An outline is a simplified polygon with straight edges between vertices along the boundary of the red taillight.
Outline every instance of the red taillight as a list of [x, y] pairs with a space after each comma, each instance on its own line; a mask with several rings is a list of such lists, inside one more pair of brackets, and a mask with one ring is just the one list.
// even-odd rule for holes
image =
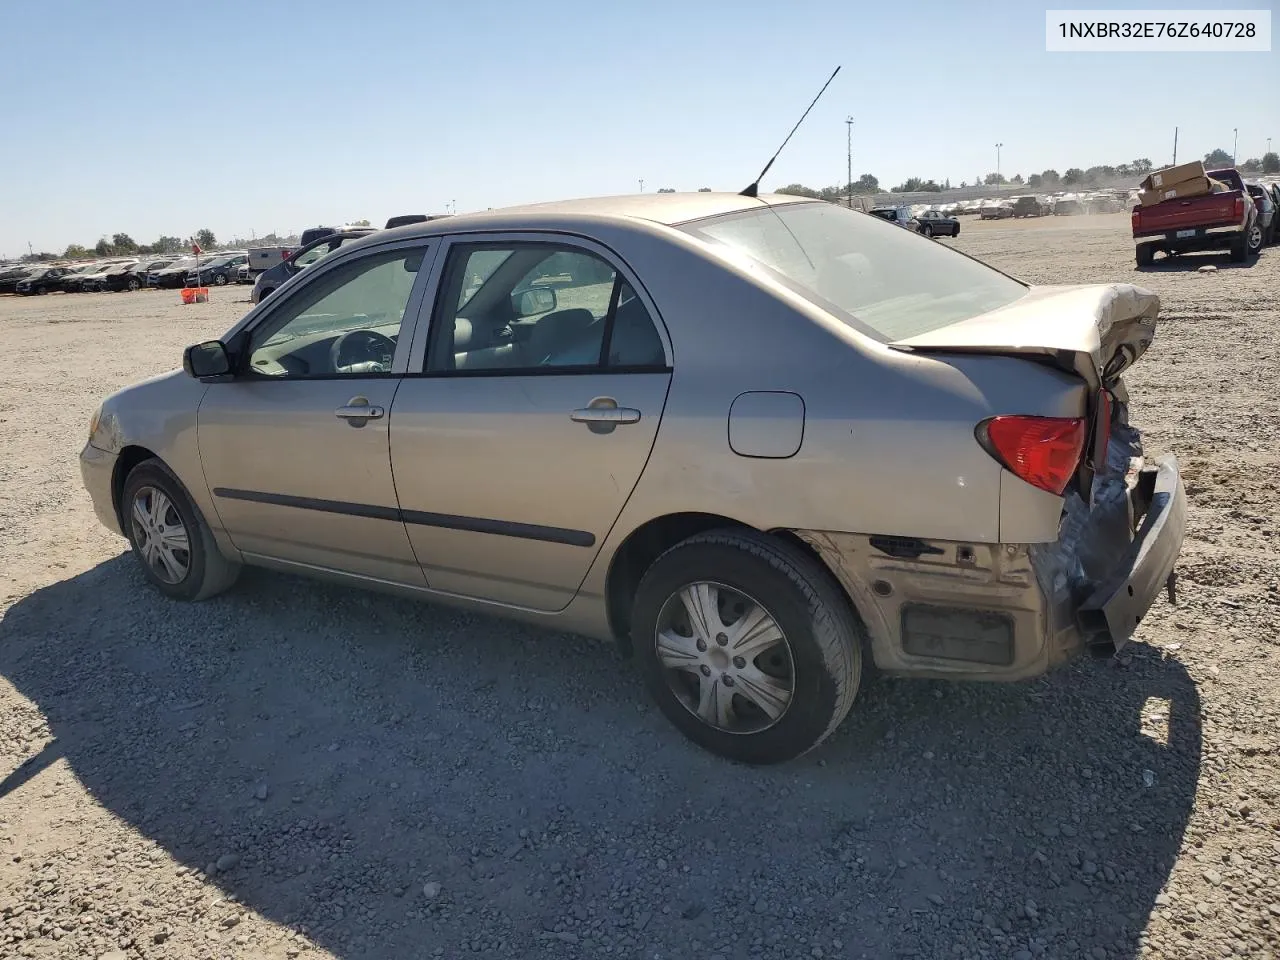
[[290, 251], [284, 251], [282, 254], [282, 261], [289, 259], [291, 255]]
[[975, 435], [986, 450], [1013, 474], [1032, 485], [1060, 496], [1078, 468], [1087, 434], [1086, 421], [1081, 418], [1060, 418], [1029, 416], [995, 416], [979, 424]]
[[1241, 219], [1244, 215], [1244, 200], [1242, 196], [1236, 196], [1234, 204], [1234, 208], [1233, 219]]
[[1131, 226], [1134, 233], [1138, 232], [1140, 224], [1140, 211], [1136, 207], [1131, 214]]

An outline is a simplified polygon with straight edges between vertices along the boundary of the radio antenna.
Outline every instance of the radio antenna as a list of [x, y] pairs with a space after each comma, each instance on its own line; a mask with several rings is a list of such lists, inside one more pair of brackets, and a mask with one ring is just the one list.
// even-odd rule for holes
[[767, 173], [775, 161], [809, 113], [838, 73], [841, 67], [837, 66], [831, 75], [802, 115], [773, 156], [768, 162], [754, 181], [742, 191], [740, 191], [740, 195], [753, 198], [758, 196], [759, 183]]

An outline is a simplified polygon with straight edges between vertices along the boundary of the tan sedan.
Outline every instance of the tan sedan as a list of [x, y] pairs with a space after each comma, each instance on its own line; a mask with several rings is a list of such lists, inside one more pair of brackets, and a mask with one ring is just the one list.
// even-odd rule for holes
[[721, 754], [753, 763], [787, 760], [817, 745], [851, 709], [867, 658], [884, 671], [913, 676], [1013, 680], [1036, 675], [1086, 647], [1107, 653], [1122, 645], [1170, 578], [1183, 535], [1186, 498], [1172, 457], [1144, 465], [1120, 376], [1151, 344], [1159, 301], [1136, 286], [1031, 288], [963, 255], [868, 215], [793, 197], [701, 193], [586, 200], [462, 216], [375, 233], [294, 277], [219, 340], [189, 347], [180, 370], [110, 396], [93, 419], [82, 472], [101, 521], [128, 538], [147, 578], [167, 596], [198, 601], [228, 588], [246, 563], [476, 608], [617, 642], [635, 657], [660, 707], [687, 736]]

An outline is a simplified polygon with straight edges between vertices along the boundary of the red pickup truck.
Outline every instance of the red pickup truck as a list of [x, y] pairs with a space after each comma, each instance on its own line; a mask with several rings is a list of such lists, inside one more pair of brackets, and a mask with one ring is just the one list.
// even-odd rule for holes
[[1222, 249], [1228, 249], [1234, 262], [1243, 262], [1251, 255], [1256, 255], [1262, 246], [1263, 236], [1256, 207], [1238, 171], [1232, 168], [1208, 172], [1208, 176], [1229, 186], [1231, 190], [1185, 199], [1170, 199], [1154, 205], [1135, 207], [1132, 212], [1132, 227], [1138, 267], [1150, 265], [1156, 253], [1162, 251], [1168, 256], [1187, 252]]

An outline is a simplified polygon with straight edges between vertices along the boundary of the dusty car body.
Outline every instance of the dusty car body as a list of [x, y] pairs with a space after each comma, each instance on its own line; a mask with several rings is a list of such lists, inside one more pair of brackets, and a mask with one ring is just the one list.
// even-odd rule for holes
[[149, 580], [170, 597], [199, 600], [231, 585], [240, 564], [256, 564], [468, 607], [615, 641], [634, 656], [661, 709], [694, 741], [748, 763], [786, 760], [818, 744], [853, 704], [865, 658], [898, 675], [1011, 681], [1037, 675], [1087, 648], [1108, 654], [1124, 644], [1170, 577], [1185, 528], [1185, 496], [1175, 459], [1143, 463], [1139, 433], [1128, 424], [1123, 373], [1151, 344], [1159, 302], [1132, 285], [1032, 288], [915, 233], [817, 200], [702, 193], [574, 201], [463, 216], [380, 232], [342, 247], [254, 308], [220, 340], [188, 348], [183, 369], [128, 388], [103, 402], [81, 456], [82, 475], [102, 523], [129, 538]]

